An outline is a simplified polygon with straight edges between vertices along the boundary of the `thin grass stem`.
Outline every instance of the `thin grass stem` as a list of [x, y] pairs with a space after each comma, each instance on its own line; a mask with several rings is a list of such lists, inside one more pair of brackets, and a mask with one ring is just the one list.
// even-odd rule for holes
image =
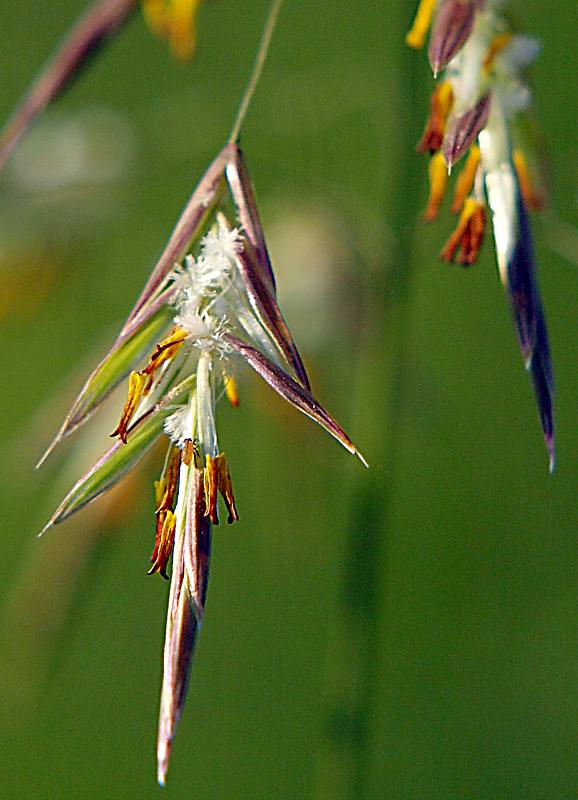
[[228, 141], [230, 143], [234, 143], [238, 140], [242, 126], [259, 82], [269, 49], [272, 38], [276, 25], [283, 0], [273, 0], [269, 12], [262, 35], [250, 76], [240, 103]]

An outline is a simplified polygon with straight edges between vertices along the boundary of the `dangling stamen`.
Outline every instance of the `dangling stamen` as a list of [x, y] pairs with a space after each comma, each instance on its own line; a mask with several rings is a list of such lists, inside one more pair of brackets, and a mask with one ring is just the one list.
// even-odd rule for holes
[[173, 446], [170, 452], [167, 467], [165, 473], [159, 482], [159, 493], [162, 485], [163, 491], [160, 500], [157, 496], [157, 502], [156, 515], [164, 511], [173, 509], [178, 490], [179, 475], [181, 460], [181, 453], [178, 447]]
[[453, 102], [453, 91], [450, 81], [443, 81], [437, 85], [432, 94], [430, 103], [431, 109], [426, 128], [421, 140], [416, 148], [418, 152], [429, 152], [432, 154], [438, 151], [441, 147], [445, 132], [446, 121]]
[[147, 378], [145, 393], [149, 392], [152, 386], [156, 374], [161, 366], [173, 358], [182, 346], [187, 337], [187, 331], [176, 325], [169, 335], [163, 341], [156, 345], [156, 349], [147, 366], [142, 372]]
[[472, 190], [480, 161], [480, 150], [477, 145], [473, 145], [470, 150], [465, 164], [457, 179], [453, 202], [451, 211], [456, 214], [460, 212], [466, 199]]
[[442, 154], [438, 152], [431, 157], [428, 173], [429, 171], [430, 192], [426, 209], [423, 215], [423, 219], [428, 222], [434, 220], [437, 216], [446, 192], [448, 181], [448, 172], [446, 163]]
[[182, 461], [186, 466], [190, 466], [194, 460], [194, 465], [199, 469], [200, 455], [196, 441], [189, 438], [183, 443], [182, 452]]
[[411, 29], [406, 36], [405, 42], [414, 49], [420, 49], [424, 46], [426, 37], [431, 24], [432, 15], [438, 0], [421, 0], [418, 10]]
[[218, 489], [224, 500], [228, 511], [228, 525], [240, 519], [236, 508], [231, 478], [225, 453], [220, 453], [216, 460], [218, 463]]
[[204, 471], [205, 516], [209, 518], [213, 525], [219, 525], [217, 505], [219, 484], [218, 465], [218, 457], [212, 458], [208, 453], [206, 456], [206, 465]]
[[239, 406], [239, 399], [238, 388], [236, 380], [230, 375], [224, 372], [224, 387], [226, 396], [231, 406], [235, 408]]
[[181, 453], [178, 447], [173, 446], [169, 452], [166, 468], [160, 480], [155, 482], [156, 520], [155, 545], [150, 559], [152, 566], [148, 574], [159, 573], [166, 578], [166, 566], [172, 551], [174, 536], [175, 522], [174, 507], [178, 491], [181, 460]]
[[460, 265], [469, 266], [476, 262], [482, 244], [485, 224], [484, 205], [471, 196], [466, 200], [456, 228], [440, 254], [440, 258], [449, 263], [454, 260], [457, 249], [460, 247], [460, 252], [457, 261]]
[[546, 204], [545, 194], [539, 186], [529, 167], [529, 163], [521, 149], [515, 148], [512, 155], [513, 160], [518, 180], [521, 195], [526, 208], [537, 211], [543, 210]]
[[157, 517], [156, 541], [155, 548], [151, 557], [152, 566], [148, 572], [149, 575], [157, 572], [166, 579], [169, 579], [166, 570], [167, 564], [173, 548], [174, 542], [176, 522], [176, 517], [173, 511], [164, 511]]
[[189, 60], [194, 53], [196, 41], [196, 17], [201, 0], [142, 0], [144, 17], [152, 31], [160, 37], [169, 41], [172, 53], [178, 60]]
[[127, 434], [128, 428], [141, 400], [145, 394], [147, 383], [147, 376], [142, 373], [132, 371], [129, 377], [128, 397], [123, 410], [120, 420], [116, 429], [111, 433], [111, 437], [119, 436], [123, 443], [127, 444]]
[[483, 62], [483, 69], [488, 73], [492, 67], [496, 57], [509, 45], [513, 37], [512, 32], [506, 32], [497, 35], [492, 42], [487, 52]]

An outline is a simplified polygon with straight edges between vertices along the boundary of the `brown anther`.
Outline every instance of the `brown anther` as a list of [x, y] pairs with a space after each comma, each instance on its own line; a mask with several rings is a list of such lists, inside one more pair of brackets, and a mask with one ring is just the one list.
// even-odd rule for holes
[[126, 444], [127, 440], [127, 433], [129, 425], [145, 392], [145, 387], [148, 379], [141, 373], [132, 371], [130, 375], [129, 380], [128, 397], [122, 412], [121, 418], [115, 431], [111, 433], [111, 437], [119, 436], [122, 441]]
[[187, 335], [185, 330], [177, 326], [175, 326], [169, 335], [163, 341], [156, 345], [156, 349], [151, 358], [149, 363], [142, 373], [148, 379], [143, 393], [147, 394], [150, 390], [154, 381], [154, 377], [161, 366], [174, 357], [186, 339]]
[[152, 566], [148, 574], [160, 573], [165, 579], [169, 579], [165, 570], [173, 548], [174, 542], [176, 522], [176, 516], [171, 510], [160, 512], [157, 517], [157, 525], [156, 532], [155, 547], [151, 558]]
[[442, 154], [439, 152], [431, 157], [428, 171], [429, 175], [430, 191], [426, 208], [423, 215], [424, 221], [429, 222], [435, 219], [437, 216], [447, 188], [448, 180], [448, 175], [447, 166]]
[[170, 453], [165, 473], [162, 478], [158, 483], [163, 485], [164, 490], [160, 499], [157, 503], [156, 513], [158, 514], [163, 511], [172, 510], [174, 505], [178, 489], [179, 477], [181, 461], [181, 452], [178, 447], [173, 446]]
[[[483, 238], [485, 224], [484, 205], [471, 197], [466, 200], [456, 228], [440, 254], [440, 258], [449, 263], [455, 260], [460, 264], [466, 266], [473, 265], [477, 261]], [[457, 259], [454, 258], [459, 247], [460, 251]]]
[[196, 466], [198, 466], [197, 462], [198, 462], [200, 458], [200, 454], [197, 445], [195, 441], [191, 439], [186, 439], [183, 446], [182, 451], [182, 460], [185, 465], [189, 467], [194, 460]]
[[493, 65], [495, 58], [508, 46], [511, 41], [513, 36], [511, 32], [506, 32], [497, 35], [492, 42], [485, 56], [483, 63], [483, 69], [487, 72], [489, 72]]
[[240, 519], [236, 508], [231, 478], [228, 466], [226, 455], [222, 453], [217, 456], [218, 466], [218, 485], [219, 491], [223, 498], [228, 512], [228, 525]]
[[477, 145], [473, 145], [470, 150], [465, 164], [457, 179], [453, 202], [451, 210], [455, 214], [460, 212], [466, 199], [470, 194], [474, 185], [476, 174], [480, 161], [480, 150]]
[[524, 154], [520, 149], [515, 148], [512, 155], [513, 160], [518, 180], [521, 195], [525, 206], [529, 209], [535, 211], [539, 211], [544, 209], [546, 205], [546, 193], [540, 185], [540, 181], [535, 180], [536, 176], [532, 171]]
[[232, 376], [224, 374], [224, 384], [225, 392], [227, 399], [232, 407], [239, 407], [239, 397], [237, 383], [235, 379]]
[[214, 525], [219, 524], [217, 507], [218, 493], [218, 456], [214, 459], [207, 453], [204, 474], [205, 513]]
[[453, 93], [450, 81], [444, 81], [437, 85], [432, 94], [430, 103], [431, 107], [430, 115], [422, 138], [417, 146], [417, 152], [428, 152], [432, 154], [436, 152], [441, 148], [444, 137], [447, 118], [453, 103]]

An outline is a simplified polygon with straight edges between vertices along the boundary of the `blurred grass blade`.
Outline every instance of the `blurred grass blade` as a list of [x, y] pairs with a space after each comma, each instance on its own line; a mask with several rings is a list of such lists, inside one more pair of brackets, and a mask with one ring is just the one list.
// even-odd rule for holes
[[124, 334], [134, 319], [152, 300], [155, 294], [175, 265], [182, 260], [191, 246], [205, 231], [211, 218], [222, 199], [226, 188], [224, 175], [227, 147], [215, 159], [209, 167], [189, 199], [178, 220], [166, 246], [157, 262], [149, 279], [134, 307], [122, 332]]
[[262, 279], [255, 254], [250, 244], [246, 242], [243, 250], [237, 257], [237, 264], [251, 307], [273, 342], [292, 370], [300, 383], [309, 391], [310, 383], [302, 360], [274, 295]]
[[226, 172], [227, 180], [240, 223], [246, 235], [253, 246], [261, 272], [273, 294], [276, 290], [275, 280], [255, 199], [249, 175], [241, 149], [235, 144], [229, 144], [228, 149], [230, 158], [227, 164]]
[[315, 399], [312, 395], [286, 373], [271, 362], [260, 352], [231, 334], [223, 334], [223, 341], [239, 354], [277, 393], [305, 415], [312, 419], [334, 437], [343, 447], [356, 456], [367, 466], [366, 461], [347, 435], [334, 420]]
[[88, 379], [55, 438], [38, 463], [40, 467], [57, 445], [86, 421], [110, 393], [130, 372], [134, 367], [151, 349], [170, 325], [172, 320], [173, 310], [166, 305], [161, 305], [152, 316], [143, 319], [138, 327], [134, 325], [124, 335], [119, 338], [111, 350]]
[[72, 29], [51, 61], [43, 71], [9, 121], [0, 136], [0, 169], [4, 166], [12, 150], [29, 126], [42, 111], [64, 91], [98, 48], [114, 35], [136, 7], [136, 0], [97, 0]]

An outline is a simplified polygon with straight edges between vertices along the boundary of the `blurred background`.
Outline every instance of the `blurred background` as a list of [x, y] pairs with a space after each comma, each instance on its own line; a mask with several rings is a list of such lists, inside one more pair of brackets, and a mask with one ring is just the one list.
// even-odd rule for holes
[[[426, 196], [426, 161], [414, 152], [425, 121], [432, 82], [425, 54], [406, 50], [402, 41], [414, 15], [414, 2], [308, 1], [284, 6], [266, 70], [242, 135], [277, 274], [280, 300], [313, 379], [317, 397], [335, 414], [371, 463], [368, 472], [248, 374], [240, 375], [241, 407], [219, 409], [220, 440], [232, 466], [241, 523], [216, 530], [206, 619], [164, 797], [216, 799], [562, 800], [577, 797], [577, 504], [578, 278], [575, 3], [570, 0], [512, 2], [513, 16], [545, 47], [532, 72], [536, 111], [543, 127], [550, 159], [551, 207], [533, 225], [557, 382], [558, 468], [550, 477], [531, 389], [523, 369], [488, 238], [478, 267], [468, 271], [438, 263], [437, 255], [453, 224], [448, 208], [430, 227], [420, 223]], [[155, 776], [155, 741], [167, 583], [146, 574], [154, 533], [153, 482], [163, 458], [154, 456], [119, 490], [39, 540], [35, 536], [85, 464], [106, 447], [125, 390], [37, 473], [33, 468], [93, 365], [110, 346], [196, 181], [226, 139], [268, 8], [266, 0], [206, 0], [199, 14], [197, 55], [191, 65], [177, 65], [138, 15], [99, 56], [78, 82], [31, 130], [0, 177], [0, 318], [2, 541], [0, 564], [0, 796], [11, 799], [159, 797]], [[0, 118], [4, 120], [84, 5], [81, 0], [7, 1], [0, 11]]]

